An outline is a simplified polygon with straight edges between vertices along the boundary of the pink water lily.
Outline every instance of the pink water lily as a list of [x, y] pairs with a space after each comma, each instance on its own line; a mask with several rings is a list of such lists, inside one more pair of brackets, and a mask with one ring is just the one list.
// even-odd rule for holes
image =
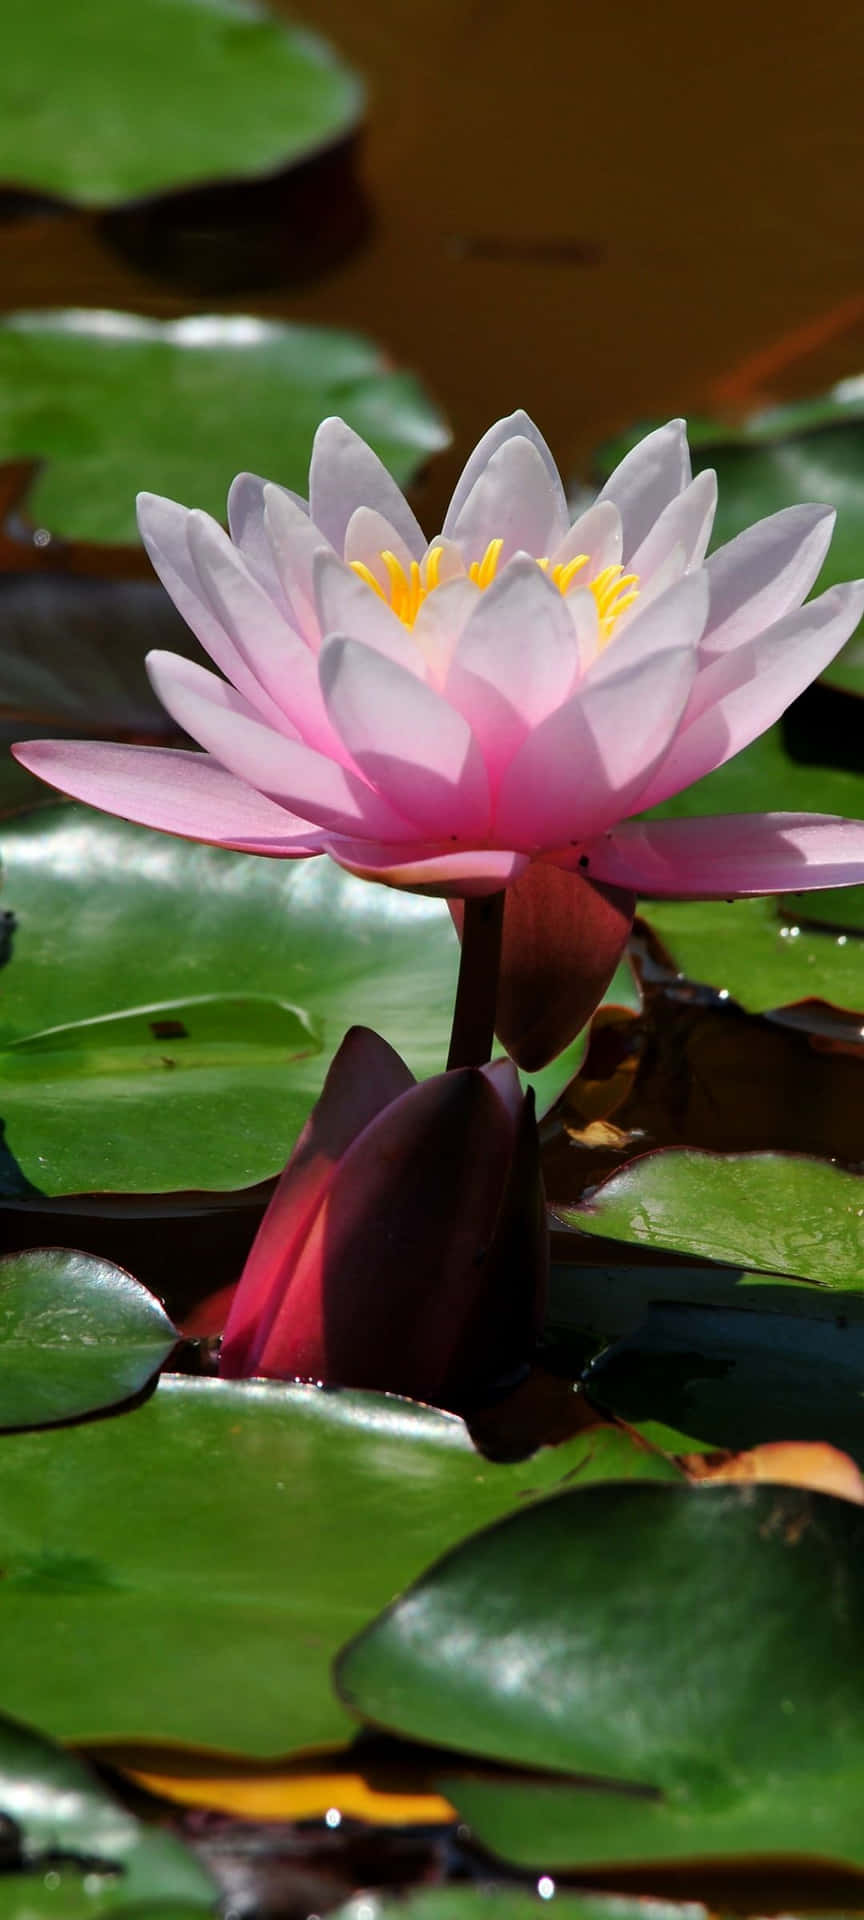
[[540, 860], [628, 890], [699, 897], [839, 885], [864, 878], [864, 824], [820, 816], [769, 814], [638, 824], [631, 817], [678, 792], [749, 745], [835, 656], [864, 612], [864, 581], [835, 587], [806, 603], [830, 541], [834, 515], [827, 506], [798, 506], [770, 516], [705, 559], [716, 499], [712, 473], [692, 479], [684, 424], [677, 420], [648, 435], [618, 466], [594, 503], [572, 521], [552, 454], [529, 418], [518, 412], [488, 431], [465, 466], [440, 533], [428, 543], [403, 495], [371, 450], [341, 420], [327, 419], [315, 435], [308, 501], [247, 474], [234, 481], [229, 500], [230, 537], [206, 514], [145, 494], [139, 508], [147, 552], [171, 596], [224, 678], [167, 652], [148, 656], [152, 683], [175, 722], [205, 749], [203, 754], [95, 743], [29, 742], [15, 750], [25, 765], [68, 794], [156, 829], [281, 858], [326, 853], [346, 869], [395, 886], [454, 897], [496, 893]]

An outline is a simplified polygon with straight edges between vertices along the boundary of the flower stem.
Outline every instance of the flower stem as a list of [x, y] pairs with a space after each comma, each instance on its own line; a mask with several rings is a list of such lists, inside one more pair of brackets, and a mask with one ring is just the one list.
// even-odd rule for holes
[[504, 890], [490, 895], [467, 898], [464, 902], [460, 964], [447, 1067], [451, 1069], [485, 1065], [491, 1057], [498, 989], [505, 897]]

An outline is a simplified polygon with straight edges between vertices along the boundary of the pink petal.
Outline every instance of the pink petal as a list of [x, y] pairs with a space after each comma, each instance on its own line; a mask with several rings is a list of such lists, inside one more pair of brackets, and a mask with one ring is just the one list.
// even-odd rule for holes
[[278, 721], [281, 717], [280, 709], [265, 690], [205, 593], [197, 567], [190, 553], [188, 536], [191, 512], [173, 501], [141, 492], [137, 501], [139, 529], [153, 567], [180, 613], [209, 655], [232, 683], [258, 711], [265, 720]]
[[801, 604], [815, 581], [830, 544], [836, 516], [834, 509], [816, 505], [801, 505], [785, 509], [748, 528], [714, 553], [706, 563], [711, 595], [711, 607], [703, 645], [705, 656], [718, 653], [749, 639]]
[[[310, 1376], [335, 1384], [389, 1390], [440, 1403], [467, 1343], [477, 1351], [477, 1331], [495, 1370], [499, 1364], [499, 1330], [489, 1252], [507, 1188], [516, 1141], [507, 1109], [482, 1072], [468, 1070], [436, 1076], [396, 1098], [368, 1124], [340, 1160], [323, 1205], [317, 1211], [260, 1356], [260, 1370], [271, 1377]], [[526, 1360], [533, 1342], [535, 1278], [529, 1267], [523, 1274], [519, 1346], [508, 1354], [509, 1367]]]
[[618, 510], [612, 501], [596, 502], [577, 518], [560, 544], [550, 555], [550, 566], [564, 565], [571, 559], [584, 553], [589, 563], [585, 570], [585, 580], [589, 579], [607, 567], [620, 563], [623, 543], [621, 520]]
[[836, 587], [791, 613], [754, 639], [719, 655], [698, 675], [679, 732], [639, 801], [639, 811], [656, 805], [726, 762], [767, 729], [812, 680], [829, 664], [854, 630], [864, 610], [864, 581]]
[[625, 456], [598, 495], [598, 501], [613, 501], [621, 514], [623, 530], [623, 560], [628, 566], [632, 555], [645, 539], [663, 510], [688, 484], [691, 477], [690, 460], [684, 420], [676, 419], [649, 434]]
[[464, 628], [482, 597], [482, 590], [462, 572], [461, 576], [451, 578], [432, 591], [421, 605], [412, 632], [413, 642], [425, 660], [430, 682], [440, 688], [444, 685], [452, 658]]
[[206, 687], [203, 668], [194, 679], [185, 671], [189, 664], [170, 654], [150, 654], [147, 669], [159, 697], [178, 724], [235, 775], [280, 804], [297, 812], [303, 820], [353, 834], [411, 838], [411, 829], [407, 822], [373, 792], [358, 775], [299, 741], [292, 740], [249, 717], [221, 681]]
[[628, 569], [638, 573], [642, 592], [660, 568], [665, 568], [671, 555], [676, 555], [679, 573], [701, 565], [711, 536], [717, 500], [717, 479], [713, 470], [704, 470], [668, 504], [628, 562]]
[[32, 741], [11, 749], [22, 765], [70, 797], [142, 825], [198, 841], [276, 857], [297, 857], [323, 851], [323, 837], [308, 822], [277, 806], [206, 755], [181, 750], [84, 742]]
[[523, 853], [498, 849], [455, 850], [450, 844], [407, 850], [404, 845], [372, 846], [365, 842], [330, 835], [326, 850], [339, 865], [359, 877], [431, 897], [455, 899], [488, 895], [508, 887], [528, 866], [529, 856]]
[[673, 646], [685, 645], [693, 650], [695, 671], [699, 669], [700, 659], [699, 643], [708, 613], [708, 589], [704, 568], [677, 579], [661, 593], [652, 596], [643, 608], [638, 600], [626, 623], [614, 631], [610, 642], [589, 667], [585, 682], [586, 687], [644, 664], [653, 656]]
[[416, 1082], [396, 1052], [374, 1032], [357, 1026], [348, 1032], [332, 1062], [320, 1096], [294, 1148], [267, 1209], [233, 1297], [221, 1353], [220, 1372], [223, 1377], [247, 1377], [255, 1373], [311, 1225], [330, 1188], [340, 1160], [373, 1119]]
[[292, 612], [275, 563], [265, 517], [265, 489], [268, 483], [259, 476], [245, 472], [235, 476], [228, 493], [228, 521], [231, 540], [240, 551], [249, 571], [269, 595], [282, 615], [290, 621]]
[[497, 842], [539, 851], [582, 840], [626, 816], [677, 727], [688, 698], [697, 662], [690, 646], [672, 647], [622, 671], [596, 680], [591, 674], [574, 696], [530, 734], [503, 775], [495, 823]]
[[521, 409], [493, 425], [481, 439], [469, 458], [457, 483], [444, 523], [443, 532], [445, 536], [453, 536], [456, 522], [471, 492], [492, 458], [507, 442], [517, 437], [528, 440], [540, 456], [546, 471], [550, 489], [559, 499], [566, 527], [567, 520], [566, 502], [556, 464], [545, 440], [528, 415]]
[[322, 530], [338, 553], [343, 553], [347, 528], [354, 512], [360, 506], [370, 507], [389, 521], [401, 536], [414, 558], [421, 559], [427, 543], [416, 519], [396, 483], [372, 449], [339, 417], [330, 417], [320, 425], [315, 435], [310, 470], [310, 511], [312, 520]]
[[302, 504], [285, 490], [267, 483], [264, 493], [265, 527], [272, 549], [274, 562], [294, 624], [309, 647], [317, 653], [321, 638], [314, 591], [314, 567], [317, 553], [328, 548], [326, 537], [310, 519]]
[[438, 693], [381, 653], [350, 638], [329, 638], [320, 656], [321, 685], [330, 718], [356, 765], [394, 807], [431, 841], [451, 836], [465, 842], [485, 835], [489, 821], [489, 791], [481, 753], [465, 720]]
[[424, 675], [424, 658], [413, 638], [412, 632], [377, 595], [375, 591], [333, 553], [323, 549], [315, 558], [315, 592], [322, 638], [338, 633], [346, 634], [395, 661], [407, 671], [422, 679]]
[[694, 817], [623, 825], [583, 849], [582, 859], [592, 877], [651, 896], [712, 899], [845, 886], [864, 882], [864, 822], [820, 815], [755, 813], [712, 817]]
[[501, 538], [500, 565], [520, 551], [543, 558], [559, 545], [569, 527], [566, 500], [556, 471], [553, 480], [547, 465], [534, 443], [526, 437], [508, 437], [486, 464], [457, 514], [448, 513], [444, 531], [458, 543], [466, 563], [481, 560], [490, 541]]
[[574, 621], [560, 592], [531, 559], [522, 554], [511, 561], [500, 576], [480, 596], [456, 648], [445, 687], [446, 696], [464, 716], [480, 744], [493, 785], [529, 731], [566, 700], [578, 676], [580, 653]]

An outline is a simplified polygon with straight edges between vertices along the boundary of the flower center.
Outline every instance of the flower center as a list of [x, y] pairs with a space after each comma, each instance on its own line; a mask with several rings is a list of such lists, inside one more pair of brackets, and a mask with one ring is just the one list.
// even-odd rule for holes
[[[380, 558], [388, 576], [386, 588], [367, 565], [359, 560], [350, 562], [352, 569], [392, 610], [405, 625], [413, 626], [422, 603], [440, 584], [440, 571], [444, 548], [440, 545], [431, 547], [422, 562], [412, 560], [407, 567], [389, 550], [382, 551]], [[582, 554], [552, 566], [548, 557], [539, 558], [537, 563], [565, 596], [575, 581], [586, 586], [595, 598], [602, 646], [608, 642], [620, 617], [636, 600], [639, 590], [639, 576], [632, 573], [626, 574], [620, 565], [607, 566], [591, 580], [583, 582], [579, 577], [589, 562], [589, 556]], [[481, 560], [472, 562], [469, 568], [469, 578], [481, 589], [488, 587], [496, 577], [503, 539], [490, 540]]]

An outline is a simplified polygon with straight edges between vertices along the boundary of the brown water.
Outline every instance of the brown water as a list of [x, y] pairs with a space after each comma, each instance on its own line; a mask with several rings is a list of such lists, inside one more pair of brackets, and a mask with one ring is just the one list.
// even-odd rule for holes
[[426, 486], [429, 517], [435, 519], [460, 456], [491, 419], [520, 403], [536, 416], [568, 472], [601, 436], [639, 417], [701, 410], [715, 403], [731, 371], [763, 351], [779, 364], [747, 374], [744, 387], [804, 392], [864, 366], [864, 263], [862, 249], [864, 11], [859, 0], [779, 8], [731, 0], [716, 15], [680, 0], [621, 0], [605, 7], [549, 0], [308, 0], [296, 9], [368, 77], [372, 105], [360, 163], [374, 218], [369, 241], [334, 270], [293, 292], [257, 284], [240, 294], [196, 297], [127, 264], [84, 219], [33, 217], [0, 228], [2, 305], [118, 305], [161, 316], [218, 306], [359, 327], [374, 336], [396, 361], [417, 368], [453, 423], [458, 452], [437, 463]]

